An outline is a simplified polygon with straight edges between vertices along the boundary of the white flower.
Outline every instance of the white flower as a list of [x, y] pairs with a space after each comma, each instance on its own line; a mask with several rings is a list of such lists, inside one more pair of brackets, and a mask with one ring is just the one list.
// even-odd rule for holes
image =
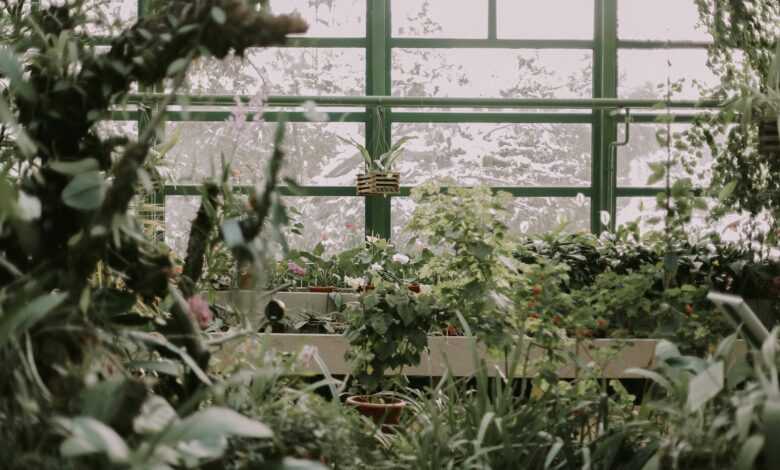
[[36, 197], [29, 194], [24, 191], [20, 191], [17, 206], [17, 214], [20, 219], [27, 221], [31, 221], [39, 218], [41, 215], [42, 208], [40, 200]]
[[304, 113], [305, 118], [309, 121], [320, 122], [327, 122], [329, 117], [328, 117], [327, 113], [317, 111], [317, 106], [314, 101], [308, 100], [303, 103]]
[[600, 214], [600, 218], [601, 222], [603, 225], [607, 225], [610, 223], [611, 217], [609, 212], [607, 211], [601, 211]]
[[420, 284], [419, 286], [421, 295], [422, 294], [430, 294], [432, 291], [432, 286], [427, 284]]
[[365, 286], [365, 282], [363, 278], [352, 277], [344, 275], [344, 283], [353, 289], [360, 289], [364, 284]]
[[383, 269], [382, 265], [381, 265], [378, 263], [374, 263], [368, 268], [370, 272], [375, 273], [382, 271]]
[[408, 256], [401, 253], [397, 253], [392, 256], [392, 261], [400, 264], [405, 265], [409, 263], [410, 259]]
[[576, 204], [579, 208], [584, 206], [586, 202], [586, 198], [584, 194], [582, 193], [577, 193], [575, 200]]
[[529, 229], [529, 224], [527, 221], [523, 221], [522, 223], [521, 221], [519, 228], [521, 233], [526, 234]]

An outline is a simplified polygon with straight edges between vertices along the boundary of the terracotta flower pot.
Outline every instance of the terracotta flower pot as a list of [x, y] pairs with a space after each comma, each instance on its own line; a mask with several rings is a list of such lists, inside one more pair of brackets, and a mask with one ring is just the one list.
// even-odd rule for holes
[[336, 290], [336, 288], [331, 286], [311, 286], [308, 288], [309, 292], [318, 293], [330, 293]]
[[377, 425], [388, 426], [394, 426], [399, 424], [401, 414], [407, 403], [401, 399], [390, 397], [381, 397], [385, 403], [375, 403], [371, 401], [372, 396], [360, 395], [354, 396], [349, 396], [346, 400], [346, 404], [355, 408], [363, 415], [372, 419]]

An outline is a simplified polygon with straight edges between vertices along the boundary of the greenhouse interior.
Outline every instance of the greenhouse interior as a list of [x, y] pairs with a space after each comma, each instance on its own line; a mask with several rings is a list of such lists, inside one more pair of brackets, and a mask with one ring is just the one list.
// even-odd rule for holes
[[776, 470], [780, 468], [780, 8], [778, 0], [0, 0], [0, 439], [0, 470], [84, 470], [277, 469]]

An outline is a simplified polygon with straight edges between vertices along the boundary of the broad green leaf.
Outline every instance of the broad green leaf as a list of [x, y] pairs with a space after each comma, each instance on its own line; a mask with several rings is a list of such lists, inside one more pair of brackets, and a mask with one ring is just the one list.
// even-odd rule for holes
[[555, 458], [563, 447], [563, 439], [557, 438], [555, 443], [550, 449], [545, 459], [544, 469], [549, 469], [553, 462]]
[[133, 430], [139, 434], [155, 434], [162, 431], [174, 421], [178, 418], [176, 412], [170, 404], [163, 398], [157, 395], [148, 398], [142, 406], [139, 415], [134, 418], [133, 423]]
[[185, 70], [189, 63], [189, 60], [186, 58], [179, 58], [171, 63], [168, 67], [166, 72], [166, 76], [170, 77], [176, 75], [181, 72]]
[[85, 159], [74, 161], [52, 161], [49, 166], [55, 171], [62, 174], [73, 176], [83, 173], [97, 171], [99, 167], [98, 161], [92, 158], [85, 158]]
[[688, 408], [692, 411], [697, 411], [707, 402], [716, 396], [724, 388], [724, 364], [721, 360], [710, 366], [706, 369], [692, 378], [689, 382], [687, 404]]
[[0, 318], [0, 345], [4, 345], [12, 335], [22, 333], [44, 318], [54, 309], [67, 299], [68, 294], [63, 292], [56, 292], [40, 296], [15, 310], [11, 310], [3, 314]]
[[718, 198], [721, 202], [726, 200], [732, 195], [734, 190], [735, 190], [737, 185], [737, 181], [732, 181], [725, 185], [718, 194]]
[[327, 470], [327, 467], [318, 462], [287, 457], [280, 462], [269, 462], [264, 468], [271, 470]]
[[669, 359], [672, 358], [680, 357], [680, 352], [676, 345], [670, 341], [664, 340], [660, 340], [656, 345], [655, 352], [656, 363], [664, 362]]
[[221, 407], [210, 407], [194, 414], [173, 425], [165, 434], [161, 442], [173, 443], [197, 440], [211, 440], [215, 438], [234, 436], [257, 438], [272, 438], [272, 431], [265, 425], [257, 421], [248, 418], [230, 409]]
[[666, 173], [666, 167], [665, 163], [659, 162], [653, 162], [648, 164], [651, 170], [651, 174], [648, 178], [647, 185], [652, 185], [660, 181], [665, 177]]
[[664, 388], [670, 391], [674, 389], [670, 381], [657, 372], [639, 368], [629, 368], [625, 370], [625, 373], [639, 376], [643, 378], [648, 379], [656, 383]]
[[123, 439], [110, 427], [91, 417], [78, 417], [73, 419], [60, 418], [56, 420], [69, 431], [70, 435], [60, 446], [60, 453], [65, 457], [77, 457], [92, 454], [103, 454], [115, 463], [122, 463], [127, 461], [129, 457], [129, 450]]
[[221, 229], [223, 240], [228, 248], [235, 248], [244, 244], [245, 240], [238, 219], [229, 219], [222, 224]]
[[105, 180], [101, 173], [96, 171], [81, 173], [75, 176], [63, 190], [62, 195], [63, 202], [68, 206], [80, 210], [95, 210], [101, 205], [105, 196]]
[[754, 465], [756, 459], [764, 446], [765, 438], [760, 435], [755, 435], [746, 440], [737, 456], [735, 470], [751, 470], [755, 468]]
[[225, 11], [221, 8], [215, 6], [210, 9], [210, 14], [212, 18], [217, 24], [221, 25], [225, 24], [226, 20], [226, 15]]
[[767, 447], [765, 454], [766, 458], [765, 463], [765, 468], [770, 469], [775, 469], [780, 468], [780, 445], [776, 445], [780, 442], [780, 399], [776, 398], [769, 398], [763, 407], [762, 417], [764, 432], [764, 437], [767, 442], [772, 444]]

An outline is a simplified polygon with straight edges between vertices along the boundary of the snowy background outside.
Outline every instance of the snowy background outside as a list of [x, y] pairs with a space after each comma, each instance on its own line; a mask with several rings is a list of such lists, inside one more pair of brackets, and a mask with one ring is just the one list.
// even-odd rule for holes
[[[591, 176], [591, 133], [590, 124], [475, 124], [394, 123], [391, 139], [415, 135], [399, 165], [403, 185], [416, 185], [433, 178], [449, 177], [464, 185], [589, 187]], [[593, 61], [591, 50], [425, 49], [394, 48], [392, 52], [392, 92], [393, 96], [472, 97], [591, 98]], [[205, 59], [195, 65], [187, 79], [191, 94], [364, 95], [366, 60], [363, 48], [274, 48], [249, 51], [245, 59], [220, 62]], [[198, 183], [219, 169], [220, 154], [232, 160], [234, 183], [250, 185], [260, 182], [272, 145], [275, 123], [195, 122], [167, 122], [165, 136], [178, 142], [168, 156], [170, 183]], [[339, 135], [363, 142], [365, 131], [363, 123], [335, 122], [287, 123], [285, 175], [306, 186], [352, 186], [361, 161], [356, 149], [338, 140]], [[708, 87], [717, 83], [706, 67], [705, 49], [621, 49], [619, 53], [619, 98], [664, 98], [666, 91], [657, 85], [684, 78], [683, 90], [675, 98], [698, 99], [698, 84]], [[593, 0], [498, 0], [498, 39], [591, 39], [593, 35]], [[487, 38], [487, 0], [391, 0], [393, 37], [414, 38]], [[618, 0], [619, 38], [633, 40], [710, 40], [708, 35], [696, 27], [698, 16], [692, 0]], [[364, 199], [355, 197], [287, 198], [303, 215], [305, 234], [290, 241], [306, 249], [321, 241], [333, 252], [360, 240], [352, 231], [363, 231]], [[366, 0], [272, 0], [271, 6], [276, 13], [298, 11], [310, 24], [309, 37], [364, 37], [366, 26]], [[590, 203], [587, 198], [544, 198], [515, 198], [512, 227], [530, 233], [553, 229], [566, 220], [569, 230], [589, 230]], [[618, 186], [646, 186], [650, 162], [666, 160], [666, 150], [655, 141], [659, 124], [632, 124], [631, 141], [618, 155]], [[199, 204], [196, 197], [169, 197], [165, 205], [167, 237], [177, 250], [184, 250], [184, 230]], [[620, 198], [617, 222], [626, 222], [654, 212], [654, 198]], [[392, 199], [393, 237], [402, 242], [402, 228], [413, 210], [412, 200], [400, 197]], [[135, 19], [135, 0], [114, 0], [105, 11], [126, 21]], [[694, 181], [707, 184], [707, 154]], [[685, 132], [685, 124], [674, 124], [673, 132]]]

